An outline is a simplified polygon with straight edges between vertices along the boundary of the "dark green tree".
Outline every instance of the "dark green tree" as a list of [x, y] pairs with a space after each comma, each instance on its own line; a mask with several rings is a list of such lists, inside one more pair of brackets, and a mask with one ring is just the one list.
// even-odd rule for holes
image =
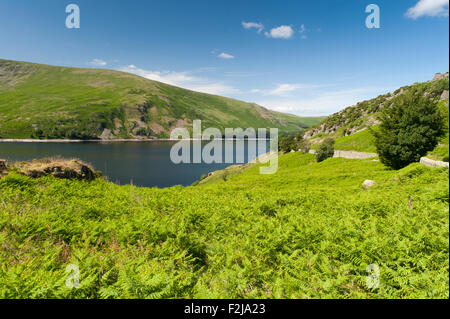
[[292, 150], [296, 150], [297, 148], [297, 144], [295, 139], [290, 135], [286, 136], [280, 136], [279, 139], [279, 151], [286, 153], [290, 152]]
[[420, 92], [411, 92], [398, 97], [392, 106], [384, 108], [380, 116], [381, 123], [379, 131], [371, 131], [375, 138], [375, 143], [380, 160], [384, 164], [394, 169], [399, 169], [405, 167], [411, 163], [420, 161], [420, 158], [435, 148], [439, 140], [444, 134], [444, 121], [436, 103], [426, 97]]
[[318, 148], [315, 156], [317, 161], [317, 162], [321, 162], [327, 159], [328, 158], [333, 157], [334, 153], [334, 145], [335, 143], [334, 139], [330, 138], [326, 138], [323, 142]]
[[304, 139], [303, 134], [302, 132], [298, 132], [295, 136], [295, 141], [296, 145], [295, 148], [296, 150], [300, 150], [304, 153], [308, 153], [310, 149], [310, 143], [308, 140]]

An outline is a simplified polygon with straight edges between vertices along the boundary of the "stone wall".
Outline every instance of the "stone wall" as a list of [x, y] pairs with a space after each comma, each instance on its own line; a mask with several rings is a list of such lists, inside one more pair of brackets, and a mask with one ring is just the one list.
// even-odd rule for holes
[[370, 153], [353, 151], [335, 150], [334, 155], [334, 157], [339, 157], [353, 159], [365, 159], [373, 157], [375, 157], [378, 155], [375, 153]]
[[449, 163], [447, 162], [431, 160], [431, 159], [424, 157], [423, 156], [420, 160], [420, 163], [427, 166], [434, 167], [445, 167], [449, 168]]
[[[375, 157], [378, 155], [375, 153], [370, 153], [353, 151], [335, 150], [333, 158], [334, 157], [339, 157], [351, 159], [365, 159]], [[314, 150], [310, 150], [309, 153], [314, 154], [317, 152]]]

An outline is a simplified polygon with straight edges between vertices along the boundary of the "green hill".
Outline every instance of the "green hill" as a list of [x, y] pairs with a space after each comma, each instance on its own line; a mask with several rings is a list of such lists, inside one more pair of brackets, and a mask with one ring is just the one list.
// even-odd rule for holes
[[274, 112], [257, 105], [223, 97], [195, 92], [150, 80], [131, 74], [108, 70], [70, 68], [4, 60], [0, 60], [0, 138], [41, 138], [45, 139], [64, 138], [76, 139], [143, 138], [168, 137], [174, 127], [192, 127], [192, 120], [199, 119], [203, 121], [203, 127], [216, 127], [222, 130], [227, 127], [279, 128], [281, 132], [295, 132], [317, 123], [324, 118], [303, 118], [292, 115]]
[[448, 159], [449, 153], [448, 141], [449, 77], [448, 73], [444, 74], [437, 73], [433, 80], [422, 83], [416, 83], [410, 86], [406, 86], [399, 89], [394, 92], [379, 96], [371, 100], [361, 102], [354, 106], [348, 107], [341, 111], [331, 115], [318, 124], [312, 127], [305, 132], [305, 137], [313, 143], [313, 148], [317, 148], [320, 142], [327, 137], [332, 137], [336, 140], [335, 148], [339, 150], [352, 150], [364, 152], [375, 152], [374, 138], [368, 129], [369, 127], [376, 130], [379, 123], [378, 115], [382, 108], [387, 107], [395, 107], [395, 103], [401, 95], [407, 92], [414, 91], [418, 92], [424, 96], [437, 103], [442, 113], [446, 118], [447, 128], [447, 134], [440, 142], [439, 146], [429, 155], [435, 159]]

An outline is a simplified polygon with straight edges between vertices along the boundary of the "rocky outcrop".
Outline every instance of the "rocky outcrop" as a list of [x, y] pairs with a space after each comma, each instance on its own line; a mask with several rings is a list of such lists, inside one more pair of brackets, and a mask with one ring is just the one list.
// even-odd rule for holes
[[445, 167], [449, 168], [449, 163], [447, 162], [431, 160], [431, 159], [424, 157], [423, 156], [420, 160], [420, 163], [427, 166], [432, 167]]
[[439, 73], [436, 73], [432, 80], [431, 79], [432, 83], [434, 81], [438, 81], [446, 77], [449, 77], [449, 72], [447, 72], [443, 74]]
[[[381, 124], [376, 115], [384, 108], [389, 107], [396, 104], [394, 99], [408, 92], [412, 92], [416, 88], [419, 83], [410, 86], [406, 86], [399, 89], [392, 93], [381, 95], [376, 98], [358, 103], [356, 105], [350, 106], [338, 112], [331, 115], [315, 127], [308, 129], [304, 134], [304, 139], [310, 139], [319, 138], [316, 136], [320, 134], [327, 135], [333, 135], [339, 130], [343, 130], [342, 135], [346, 136], [358, 133], [361, 129]], [[440, 98], [441, 101], [449, 99], [449, 90], [442, 86], [442, 91], [424, 91], [423, 95], [431, 99]], [[443, 74], [437, 73], [429, 82], [442, 81], [449, 78], [449, 72]], [[342, 136], [340, 133], [338, 136]]]
[[95, 172], [91, 166], [77, 159], [46, 158], [30, 161], [32, 162], [20, 162], [13, 165], [18, 168], [21, 174], [34, 178], [38, 178], [51, 175], [57, 178], [68, 179], [75, 179], [91, 181], [100, 176], [100, 173]]
[[114, 138], [114, 136], [111, 131], [111, 130], [105, 128], [102, 133], [99, 137], [101, 140], [109, 140]]

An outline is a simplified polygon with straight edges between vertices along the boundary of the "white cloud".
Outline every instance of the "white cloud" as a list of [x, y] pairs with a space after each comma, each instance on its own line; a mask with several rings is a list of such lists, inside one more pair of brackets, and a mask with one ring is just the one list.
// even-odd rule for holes
[[223, 52], [219, 54], [218, 57], [222, 59], [232, 59], [236, 58], [232, 55], [231, 55]]
[[246, 29], [250, 29], [254, 28], [258, 30], [256, 31], [259, 33], [261, 33], [264, 28], [264, 25], [260, 23], [250, 22], [242, 22], [242, 26]]
[[317, 90], [318, 91], [305, 97], [300, 96], [295, 99], [274, 99], [257, 101], [256, 103], [263, 106], [276, 111], [289, 113], [306, 116], [311, 116], [328, 115], [341, 110], [349, 106], [354, 105], [358, 102], [373, 98], [381, 94], [389, 92], [387, 88], [366, 87], [348, 90], [330, 91]]
[[416, 19], [423, 16], [429, 16], [433, 17], [440, 16], [449, 16], [449, 0], [420, 0], [414, 7], [407, 9], [406, 16], [413, 19]]
[[107, 64], [107, 62], [103, 60], [99, 59], [93, 59], [92, 61], [88, 62], [88, 65], [95, 66], [106, 66]]
[[236, 94], [241, 93], [238, 89], [220, 82], [216, 82], [209, 79], [192, 76], [189, 72], [159, 71], [152, 71], [139, 68], [134, 65], [130, 65], [118, 69], [121, 71], [135, 74], [148, 79], [176, 86], [195, 91], [200, 92], [219, 95]]
[[275, 28], [272, 28], [269, 32], [265, 32], [266, 37], [280, 39], [289, 39], [294, 35], [294, 31], [291, 26], [283, 25]]

